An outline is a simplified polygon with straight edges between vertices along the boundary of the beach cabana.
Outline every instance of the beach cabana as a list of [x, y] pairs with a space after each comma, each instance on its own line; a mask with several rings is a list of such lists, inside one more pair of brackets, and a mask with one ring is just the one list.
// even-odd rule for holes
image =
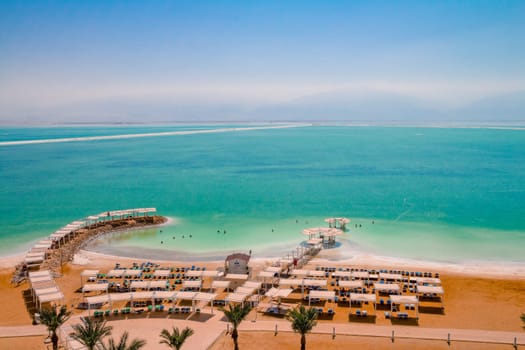
[[324, 278], [326, 276], [326, 272], [325, 271], [317, 270], [308, 270], [308, 272], [307, 276], [312, 277], [320, 277]]
[[36, 298], [36, 303], [37, 307], [38, 307], [40, 300], [41, 297], [47, 294], [52, 294], [60, 292], [59, 288], [54, 284], [49, 284], [51, 285], [39, 286], [32, 289], [33, 301], [34, 301], [34, 303]]
[[319, 290], [311, 290], [309, 293], [309, 299], [308, 297], [309, 307], [312, 299], [329, 300], [334, 301], [335, 299], [335, 292], [333, 291]]
[[418, 284], [419, 285], [430, 285], [439, 286], [441, 285], [441, 281], [440, 278], [424, 277], [411, 277], [409, 281], [414, 282]]
[[331, 273], [332, 278], [348, 278], [352, 277], [352, 272], [348, 271], [335, 271]]
[[293, 291], [293, 289], [289, 288], [282, 289], [274, 288], [273, 287], [265, 293], [265, 297], [270, 297], [273, 303], [274, 298], [278, 300], [278, 304], [280, 304], [282, 298], [287, 298]]
[[109, 283], [94, 283], [90, 284], [86, 284], [82, 286], [82, 293], [83, 299], [86, 292], [91, 292], [95, 291], [108, 293]]
[[64, 296], [60, 291], [52, 293], [42, 295], [38, 297], [38, 302], [39, 308], [41, 311], [42, 304], [53, 302], [62, 301], [64, 298]]
[[181, 300], [191, 301], [192, 305], [192, 311], [194, 311], [194, 299], [197, 294], [197, 292], [181, 291], [179, 293], [178, 291], [175, 297], [176, 301]]
[[131, 281], [130, 285], [130, 289], [132, 290], [141, 289], [149, 289], [149, 285], [150, 285], [149, 281], [140, 281], [136, 280], [138, 281]]
[[261, 288], [262, 284], [261, 282], [255, 281], [247, 281], [241, 286], [251, 288], [255, 288], [256, 290]]
[[129, 278], [135, 277], [136, 278], [141, 276], [142, 272], [142, 270], [140, 269], [126, 269], [124, 273], [124, 277]]
[[376, 293], [393, 294], [399, 294], [400, 292], [400, 286], [397, 284], [378, 283], [374, 283], [374, 288], [376, 292]]
[[236, 293], [229, 293], [226, 297], [226, 302], [231, 303], [231, 302], [240, 303], [244, 305], [244, 303], [248, 297], [250, 295], [248, 294], [240, 293], [234, 292]]
[[327, 280], [321, 279], [303, 279], [302, 282], [301, 289], [302, 297], [304, 297], [304, 288], [307, 287], [312, 287], [317, 288], [322, 287], [326, 287], [327, 283]]
[[89, 313], [93, 305], [102, 305], [106, 303], [112, 304], [111, 296], [112, 294], [102, 294], [97, 296], [87, 297], [86, 296], [85, 301], [88, 307], [88, 311]]
[[370, 277], [370, 273], [367, 271], [352, 271], [351, 273], [351, 277], [357, 279], [368, 280]]
[[165, 280], [150, 280], [149, 283], [148, 289], [168, 289], [169, 287], [169, 281]]
[[200, 270], [187, 270], [185, 274], [186, 277], [202, 277], [204, 271]]
[[339, 287], [347, 288], [350, 289], [354, 290], [359, 289], [361, 290], [364, 286], [364, 284], [362, 280], [340, 280], [338, 283]]
[[170, 276], [171, 272], [169, 269], [158, 269], [160, 270], [155, 270], [153, 274], [153, 277], [158, 278], [167, 278]]
[[31, 281], [32, 278], [48, 276], [51, 277], [52, 275], [50, 271], [51, 270], [41, 270], [39, 271], [30, 272], [29, 271], [28, 276]]
[[224, 272], [215, 270], [204, 270], [206, 271], [202, 271], [202, 277], [216, 278], [221, 277], [224, 275]]
[[266, 279], [273, 279], [275, 278], [275, 274], [274, 272], [266, 271], [260, 271], [257, 276], [257, 278], [261, 278], [263, 279], [263, 283], [265, 283]]
[[279, 281], [279, 287], [298, 287], [303, 285], [303, 279], [296, 279], [292, 278], [288, 279], [281, 278]]
[[123, 276], [126, 271], [127, 270], [119, 269], [113, 269], [115, 270], [110, 270], [106, 275], [107, 277], [114, 278], [119, 278]]
[[443, 301], [444, 289], [440, 286], [430, 286], [418, 285], [416, 288], [417, 293], [419, 296], [423, 296], [423, 297], [428, 295], [433, 296], [439, 296], [441, 307], [444, 307], [444, 299]]
[[89, 280], [91, 278], [95, 278], [98, 276], [99, 272], [99, 270], [93, 270], [89, 269], [87, 270], [83, 270], [80, 275], [81, 282], [81, 286], [84, 285], [83, 279], [86, 278]]
[[300, 277], [305, 277], [307, 276], [309, 271], [308, 270], [300, 269], [293, 269], [290, 273], [289, 275]]
[[212, 293], [206, 293], [198, 292], [200, 293], [196, 293], [194, 297], [194, 301], [197, 301], [209, 303], [211, 312], [212, 315], [213, 313], [213, 301], [216, 299], [217, 295], [218, 294]]
[[376, 309], [376, 297], [374, 294], [356, 293], [350, 293], [349, 302], [349, 306], [351, 307], [352, 302], [373, 303], [373, 307], [374, 313], [375, 315]]
[[182, 288], [198, 288], [200, 292], [200, 290], [202, 285], [202, 280], [184, 280], [182, 284]]
[[399, 274], [385, 273], [380, 272], [379, 275], [379, 279], [381, 279], [387, 281], [402, 281], [403, 279], [403, 275]]
[[234, 280], [243, 281], [247, 280], [249, 276], [246, 274], [238, 274], [230, 273], [225, 276], [225, 279], [230, 280]]
[[[416, 312], [416, 319], [418, 319], [419, 315], [418, 306], [419, 302], [417, 296], [409, 295], [390, 295], [391, 307], [391, 312], [394, 312], [394, 308], [398, 305], [410, 305], [414, 307]], [[399, 318], [407, 318], [409, 314], [405, 313], [397, 312]]]
[[214, 290], [218, 290], [216, 289], [221, 288], [226, 289], [230, 287], [231, 281], [219, 281], [215, 280], [213, 282], [212, 280], [211, 288]]

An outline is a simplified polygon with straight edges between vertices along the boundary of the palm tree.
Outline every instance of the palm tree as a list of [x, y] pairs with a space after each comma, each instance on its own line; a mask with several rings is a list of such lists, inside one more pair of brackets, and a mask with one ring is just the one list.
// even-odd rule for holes
[[52, 333], [51, 339], [53, 346], [53, 350], [58, 350], [58, 342], [59, 338], [56, 332], [59, 327], [69, 319], [71, 312], [67, 310], [66, 306], [62, 306], [57, 313], [57, 308], [53, 307], [50, 309], [45, 309], [41, 310], [40, 316], [40, 320], [42, 324], [46, 325], [49, 332]]
[[241, 304], [236, 304], [233, 308], [230, 303], [229, 309], [221, 309], [228, 320], [233, 326], [233, 328], [231, 336], [234, 342], [234, 350], [239, 350], [238, 343], [238, 332], [237, 330], [238, 326], [249, 312], [251, 311], [250, 305], [246, 304], [247, 305]]
[[187, 327], [182, 330], [182, 332], [177, 328], [173, 326], [171, 334], [167, 329], [163, 329], [160, 334], [160, 337], [163, 339], [158, 343], [162, 344], [166, 344], [173, 349], [180, 350], [183, 344], [187, 338], [194, 334], [194, 332], [191, 328]]
[[301, 333], [301, 350], [306, 350], [306, 334], [309, 333], [316, 324], [317, 315], [317, 311], [313, 308], [305, 308], [302, 304], [296, 308], [289, 311], [287, 315], [287, 319], [292, 322], [292, 329], [296, 332]]
[[139, 339], [133, 339], [130, 344], [127, 344], [128, 336], [129, 336], [128, 332], [124, 332], [120, 339], [120, 340], [117, 344], [113, 338], [109, 339], [107, 347], [103, 342], [99, 347], [100, 350], [136, 350], [140, 349], [146, 345], [146, 341]]
[[106, 321], [96, 320], [92, 318], [86, 318], [82, 317], [81, 320], [82, 324], [73, 325], [74, 333], [72, 334], [72, 338], [78, 341], [82, 344], [87, 347], [88, 350], [94, 350], [96, 345], [97, 345], [101, 342], [103, 338], [111, 334], [112, 326], [106, 326]]

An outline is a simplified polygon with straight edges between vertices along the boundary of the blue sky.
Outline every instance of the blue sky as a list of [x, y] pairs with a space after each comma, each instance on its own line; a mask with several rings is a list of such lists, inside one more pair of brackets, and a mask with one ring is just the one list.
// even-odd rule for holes
[[[341, 93], [348, 94], [389, 93], [407, 96], [441, 108], [455, 108], [483, 98], [525, 90], [525, 1], [25, 1], [4, 1], [0, 2], [0, 118], [45, 118], [53, 114], [77, 115], [75, 108], [101, 105], [110, 101], [139, 101], [145, 105], [196, 106], [236, 105], [246, 109], [295, 101], [321, 94]], [[129, 102], [120, 113], [129, 113]], [[92, 110], [93, 117], [100, 112], [102, 108]]]

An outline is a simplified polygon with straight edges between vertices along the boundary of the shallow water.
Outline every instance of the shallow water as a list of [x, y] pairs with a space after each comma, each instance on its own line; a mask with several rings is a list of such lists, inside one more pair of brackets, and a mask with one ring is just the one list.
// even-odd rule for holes
[[[328, 126], [305, 128], [185, 135], [131, 139], [0, 147], [0, 207], [5, 214], [0, 233], [0, 254], [5, 255], [26, 249], [31, 242], [49, 234], [73, 220], [108, 210], [137, 207], [156, 207], [160, 214], [176, 218], [177, 224], [108, 237], [91, 248], [106, 253], [136, 254], [140, 251], [149, 257], [215, 257], [236, 250], [252, 250], [258, 256], [281, 255], [304, 240], [301, 231], [305, 227], [324, 226], [323, 218], [330, 216], [347, 216], [354, 220], [342, 240], [341, 255], [348, 256], [362, 252], [378, 255], [439, 262], [490, 261], [525, 262], [521, 247], [525, 245], [525, 183], [521, 178], [525, 171], [525, 130]], [[58, 137], [103, 135], [105, 128], [91, 127], [87, 130], [64, 128], [42, 129], [16, 129], [17, 137], [9, 135], [11, 129], [0, 129], [5, 141], [49, 138], [49, 132]], [[146, 132], [143, 127], [111, 128], [111, 135]], [[155, 127], [155, 132], [173, 131], [173, 127]]]

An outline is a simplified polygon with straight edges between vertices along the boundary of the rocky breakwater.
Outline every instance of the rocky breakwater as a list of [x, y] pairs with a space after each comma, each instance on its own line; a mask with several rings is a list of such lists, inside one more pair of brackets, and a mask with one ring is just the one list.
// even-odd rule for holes
[[76, 231], [74, 237], [64, 244], [49, 251], [47, 258], [39, 269], [48, 269], [53, 271], [56, 275], [60, 275], [61, 266], [66, 263], [73, 260], [74, 255], [80, 250], [85, 243], [101, 235], [109, 233], [143, 227], [163, 224], [167, 222], [167, 218], [160, 216], [147, 216], [143, 217], [135, 217], [127, 219], [121, 219], [102, 222], [97, 223], [85, 228], [80, 229]]

